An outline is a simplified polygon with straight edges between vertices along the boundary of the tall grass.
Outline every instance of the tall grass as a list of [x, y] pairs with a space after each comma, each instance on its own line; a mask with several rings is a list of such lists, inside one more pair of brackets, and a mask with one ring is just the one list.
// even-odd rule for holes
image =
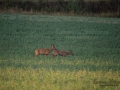
[[[33, 15], [14, 15], [0, 14], [0, 37], [1, 35], [0, 42], [0, 90], [40, 90], [46, 90], [50, 89], [59, 90], [63, 89], [64, 90], [80, 90], [78, 89], [87, 90], [104, 90], [102, 89], [109, 90], [114, 90], [112, 89], [118, 90], [120, 87], [120, 81], [119, 77], [120, 73], [120, 65], [119, 61], [120, 55], [119, 57], [120, 52], [119, 47], [120, 47], [119, 43], [120, 37], [119, 33], [120, 27], [120, 20], [116, 18], [104, 18], [82, 17], [75, 17], [57, 16], [39, 15], [41, 16]], [[38, 57], [34, 57], [34, 50], [39, 47], [44, 48], [50, 48], [52, 43], [54, 43], [57, 49], [63, 49], [67, 51], [72, 50], [75, 56], [59, 57], [52, 58], [52, 52], [47, 56], [39, 55]]]
[[[51, 69], [39, 68], [35, 69], [31, 68], [32, 67], [22, 69], [20, 68], [17, 69], [12, 67], [8, 67], [10, 68], [1, 69], [0, 72], [1, 73], [0, 80], [1, 80], [0, 85], [1, 90], [8, 90], [6, 89], [13, 90], [33, 90], [46, 90], [50, 89], [61, 90], [61, 89], [68, 90], [76, 90], [80, 89], [87, 90], [85, 89], [103, 90], [101, 89], [108, 90], [118, 90], [119, 87], [120, 89], [119, 83], [120, 85], [119, 78], [119, 72], [117, 71], [112, 72], [112, 71], [105, 72], [101, 71], [91, 72], [90, 70], [89, 72], [85, 70], [79, 70], [78, 72], [74, 71], [64, 70], [59, 70], [55, 71]], [[107, 86], [102, 86], [103, 84]]]

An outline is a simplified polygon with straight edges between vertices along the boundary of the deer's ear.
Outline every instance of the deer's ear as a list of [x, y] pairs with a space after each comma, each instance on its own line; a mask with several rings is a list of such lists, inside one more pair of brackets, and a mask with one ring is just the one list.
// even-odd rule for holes
[[56, 49], [55, 45], [53, 44], [52, 43], [52, 47]]

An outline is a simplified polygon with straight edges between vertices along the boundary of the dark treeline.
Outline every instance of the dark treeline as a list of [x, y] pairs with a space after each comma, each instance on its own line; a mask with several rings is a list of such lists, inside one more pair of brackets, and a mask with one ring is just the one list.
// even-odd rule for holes
[[89, 14], [87, 15], [92, 14], [101, 14], [105, 13], [103, 14], [109, 13], [107, 14], [117, 15], [117, 17], [120, 17], [120, 0], [99, 0], [95, 1], [89, 0], [90, 1], [78, 0], [54, 0], [56, 1], [52, 0], [53, 1], [47, 0], [39, 0], [38, 2], [34, 2], [27, 0], [29, 1], [18, 1], [12, 0], [14, 1], [6, 0], [2, 0], [4, 1], [0, 1], [0, 9], [1, 13], [3, 11], [8, 11], [12, 10], [17, 11], [25, 11], [29, 12], [30, 11], [35, 12], [39, 12], [54, 13], [58, 13], [56, 12], [63, 13], [72, 13], [76, 15], [82, 15]]

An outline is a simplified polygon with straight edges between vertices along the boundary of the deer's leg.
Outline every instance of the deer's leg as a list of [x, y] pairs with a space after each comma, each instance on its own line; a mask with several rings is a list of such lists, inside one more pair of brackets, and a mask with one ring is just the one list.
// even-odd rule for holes
[[39, 51], [37, 50], [35, 50], [35, 58], [39, 53]]
[[66, 57], [66, 55], [64, 53], [62, 56]]
[[53, 59], [56, 55], [52, 55]]
[[33, 56], [37, 57], [38, 53], [34, 53], [36, 54]]

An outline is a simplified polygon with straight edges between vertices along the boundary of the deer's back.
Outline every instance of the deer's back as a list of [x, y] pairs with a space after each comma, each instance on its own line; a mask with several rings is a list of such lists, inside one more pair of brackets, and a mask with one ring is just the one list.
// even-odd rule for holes
[[54, 50], [53, 54], [56, 55], [66, 55], [66, 52], [62, 50]]
[[48, 54], [50, 51], [50, 49], [40, 48], [38, 49], [37, 50], [36, 48], [35, 53], [44, 54]]

